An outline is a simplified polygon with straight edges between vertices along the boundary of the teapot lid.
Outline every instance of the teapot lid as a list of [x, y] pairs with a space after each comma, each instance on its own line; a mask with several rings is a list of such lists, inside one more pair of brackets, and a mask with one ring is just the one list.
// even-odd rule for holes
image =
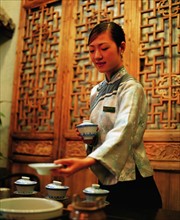
[[101, 189], [99, 184], [92, 184], [92, 186], [90, 187], [88, 187], [82, 191], [86, 194], [96, 194], [94, 195], [98, 194], [103, 195], [103, 194], [107, 194], [110, 192], [107, 190]]
[[63, 186], [62, 183], [63, 182], [57, 181], [54, 180], [53, 183], [51, 183], [47, 185], [46, 186], [47, 189], [67, 189], [70, 187], [66, 186]]
[[22, 176], [21, 179], [15, 181], [14, 183], [18, 185], [33, 185], [38, 183], [36, 181], [32, 181], [31, 182], [30, 177]]

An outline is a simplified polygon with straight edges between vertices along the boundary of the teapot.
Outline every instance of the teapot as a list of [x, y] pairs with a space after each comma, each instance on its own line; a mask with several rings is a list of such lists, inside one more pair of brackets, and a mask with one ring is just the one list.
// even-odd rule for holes
[[90, 201], [84, 200], [84, 201], [80, 199], [79, 195], [74, 195], [72, 199], [71, 209], [70, 218], [72, 220], [107, 220], [106, 215], [103, 209], [105, 206], [104, 207], [104, 202], [101, 198], [95, 201]]

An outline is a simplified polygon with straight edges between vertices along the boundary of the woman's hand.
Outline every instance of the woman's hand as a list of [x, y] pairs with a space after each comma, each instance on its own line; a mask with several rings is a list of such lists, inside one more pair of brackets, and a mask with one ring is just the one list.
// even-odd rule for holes
[[62, 164], [63, 166], [63, 167], [55, 169], [54, 169], [51, 171], [53, 175], [62, 175], [69, 176], [79, 171], [80, 170], [87, 168], [97, 162], [96, 161], [94, 158], [86, 157], [88, 158], [79, 159], [81, 158], [73, 158], [59, 159], [54, 161], [55, 164]]

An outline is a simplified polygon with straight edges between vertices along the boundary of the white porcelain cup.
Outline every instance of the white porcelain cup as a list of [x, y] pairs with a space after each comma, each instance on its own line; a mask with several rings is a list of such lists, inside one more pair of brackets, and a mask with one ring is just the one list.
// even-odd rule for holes
[[78, 130], [80, 134], [84, 139], [85, 140], [92, 140], [97, 133], [97, 131], [98, 125], [90, 122], [90, 120], [83, 120], [83, 123], [80, 124], [75, 127], [78, 129]]
[[2, 187], [0, 189], [0, 199], [7, 198], [11, 197], [10, 196], [10, 188]]

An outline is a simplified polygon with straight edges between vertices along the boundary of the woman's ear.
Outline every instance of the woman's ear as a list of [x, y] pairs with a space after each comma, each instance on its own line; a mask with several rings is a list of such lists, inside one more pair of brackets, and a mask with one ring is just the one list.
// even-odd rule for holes
[[124, 53], [126, 47], [126, 43], [123, 41], [122, 41], [120, 46], [121, 52], [122, 53]]

